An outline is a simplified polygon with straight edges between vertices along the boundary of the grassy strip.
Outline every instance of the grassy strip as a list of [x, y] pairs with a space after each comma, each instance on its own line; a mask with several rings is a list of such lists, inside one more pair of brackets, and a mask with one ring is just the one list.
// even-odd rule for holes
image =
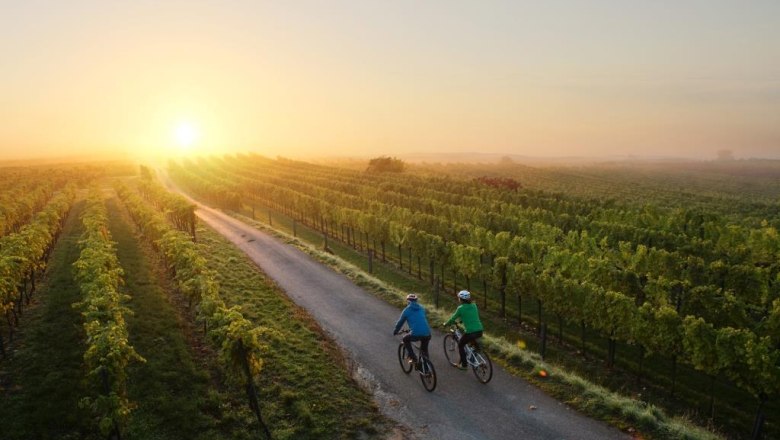
[[45, 277], [32, 301], [36, 303], [28, 312], [13, 354], [0, 365], [7, 380], [1, 379], [0, 400], [2, 408], [0, 412], [0, 437], [6, 440], [40, 438], [77, 439], [89, 438], [91, 432], [86, 423], [89, 419], [85, 411], [79, 409], [78, 399], [86, 393], [83, 386], [83, 333], [79, 311], [72, 308], [71, 304], [81, 300], [81, 294], [78, 284], [73, 280], [72, 265], [79, 257], [78, 239], [84, 230], [79, 218], [84, 206], [84, 201], [75, 203], [65, 224], [62, 234], [51, 255]]
[[251, 425], [251, 415], [243, 402], [212, 387], [210, 369], [215, 367], [212, 362], [206, 365], [199, 364], [194, 357], [186, 333], [185, 323], [181, 322], [174, 307], [167, 299], [164, 276], [152, 268], [159, 263], [150, 250], [143, 247], [126, 212], [115, 196], [106, 201], [109, 209], [109, 226], [117, 243], [117, 253], [125, 273], [126, 290], [132, 294], [132, 300], [128, 305], [134, 314], [127, 319], [131, 343], [148, 362], [134, 365], [129, 370], [128, 395], [137, 404], [126, 433], [127, 438], [153, 439], [231, 439], [250, 438], [254, 432], [246, 428]]
[[133, 406], [127, 397], [127, 368], [134, 362], [146, 362], [128, 341], [128, 332], [125, 317], [132, 313], [125, 305], [131, 297], [120, 291], [124, 273], [117, 258], [115, 245], [108, 230], [108, 219], [102, 191], [96, 186], [92, 186], [81, 219], [85, 229], [79, 241], [80, 257], [74, 264], [74, 276], [82, 293], [82, 300], [72, 305], [80, 310], [84, 323], [86, 350], [84, 354], [88, 392], [79, 402], [80, 406], [90, 408], [96, 427], [104, 437], [119, 438], [125, 427]]
[[328, 339], [310, 316], [297, 306], [236, 247], [211, 229], [200, 225], [198, 229], [199, 242], [209, 268], [217, 272], [222, 296], [228, 305], [240, 305], [243, 315], [257, 325], [266, 327], [283, 336], [269, 341], [270, 349], [266, 356], [259, 382], [264, 417], [271, 428], [275, 439], [341, 439], [374, 437], [388, 429], [388, 423], [379, 413], [368, 394], [362, 390], [349, 375], [341, 353], [332, 341]]
[[[483, 339], [490, 350], [490, 354], [511, 372], [529, 380], [552, 395], [579, 409], [590, 416], [609, 422], [625, 430], [641, 431], [647, 438], [704, 440], [719, 439], [723, 437], [695, 425], [685, 418], [669, 416], [657, 407], [637, 400], [621, 396], [554, 365], [546, 363], [536, 354], [523, 349], [501, 337], [486, 335]], [[403, 306], [407, 289], [389, 285], [377, 277], [371, 276], [358, 266], [295, 237], [239, 214], [229, 213], [238, 219], [259, 229], [269, 232], [288, 243], [294, 245], [334, 269], [346, 275], [358, 285], [399, 307]], [[430, 302], [422, 301], [429, 313], [429, 319], [433, 322], [442, 322], [448, 318], [453, 308], [437, 308]], [[375, 272], [382, 278], [382, 271], [388, 271], [374, 265]], [[313, 242], [321, 243], [321, 235], [307, 233], [314, 236]], [[543, 379], [537, 373], [543, 369], [549, 374]], [[365, 262], [365, 257], [359, 255], [353, 257]], [[340, 245], [329, 242], [330, 249]], [[302, 232], [299, 224], [298, 235]]]

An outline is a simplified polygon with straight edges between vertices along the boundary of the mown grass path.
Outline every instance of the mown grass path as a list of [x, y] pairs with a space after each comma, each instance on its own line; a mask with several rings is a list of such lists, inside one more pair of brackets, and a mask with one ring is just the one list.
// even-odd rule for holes
[[250, 438], [251, 421], [243, 403], [219, 391], [220, 385], [211, 379], [212, 360], [207, 354], [197, 359], [193, 352], [191, 329], [179, 314], [169, 299], [164, 273], [159, 270], [160, 263], [152, 252], [142, 244], [124, 208], [115, 196], [107, 200], [109, 223], [113, 239], [117, 242], [117, 254], [125, 274], [125, 290], [132, 298], [128, 305], [134, 314], [127, 317], [130, 342], [147, 362], [133, 364], [129, 370], [128, 392], [131, 400], [137, 404], [137, 409], [132, 413], [126, 439], [221, 439]]
[[78, 241], [83, 229], [79, 218], [84, 206], [84, 201], [77, 201], [72, 208], [60, 237], [52, 253], [44, 279], [34, 297], [35, 304], [25, 312], [19, 334], [13, 348], [14, 352], [10, 357], [0, 362], [0, 382], [3, 388], [0, 392], [0, 436], [3, 440], [49, 438], [55, 439], [80, 439], [89, 437], [88, 415], [78, 407], [78, 400], [85, 395], [82, 385], [85, 374], [82, 366], [84, 349], [81, 315], [70, 305], [81, 300], [81, 291], [72, 276], [72, 265], [79, 257]]
[[341, 439], [378, 437], [392, 429], [371, 401], [371, 397], [351, 378], [349, 370], [339, 349], [307, 312], [293, 303], [275, 283], [259, 270], [255, 264], [233, 244], [210, 228], [200, 226], [197, 233], [209, 267], [217, 273], [221, 294], [227, 305], [239, 305], [244, 316], [256, 324], [271, 329], [272, 335], [267, 339], [271, 349], [264, 357], [259, 390], [263, 416], [271, 429], [275, 439]]

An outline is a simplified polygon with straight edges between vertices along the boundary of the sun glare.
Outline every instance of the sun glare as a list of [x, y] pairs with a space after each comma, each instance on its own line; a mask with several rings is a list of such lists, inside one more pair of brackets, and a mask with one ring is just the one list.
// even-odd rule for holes
[[200, 137], [200, 133], [197, 126], [189, 122], [180, 122], [175, 128], [173, 132], [173, 136], [179, 148], [179, 151], [183, 153], [188, 152], [192, 149]]

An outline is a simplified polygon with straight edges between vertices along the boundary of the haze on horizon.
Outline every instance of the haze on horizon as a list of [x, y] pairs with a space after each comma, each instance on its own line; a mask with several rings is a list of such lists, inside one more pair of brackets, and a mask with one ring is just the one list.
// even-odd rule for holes
[[780, 1], [700, 1], [676, 2], [570, 1], [532, 2], [502, 1], [279, 1], [32, 1], [4, 3], [0, 20], [0, 160], [57, 156], [130, 156], [248, 151], [293, 157], [478, 152], [535, 156], [668, 156], [711, 159], [722, 149], [732, 150], [737, 158], [780, 156]]

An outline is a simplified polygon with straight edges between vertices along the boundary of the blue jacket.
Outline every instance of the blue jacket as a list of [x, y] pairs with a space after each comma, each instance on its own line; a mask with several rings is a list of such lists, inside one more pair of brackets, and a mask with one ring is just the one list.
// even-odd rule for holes
[[431, 332], [426, 317], [425, 309], [415, 301], [411, 301], [407, 307], [402, 312], [400, 317], [395, 326], [394, 334], [400, 330], [404, 323], [408, 321], [408, 325], [411, 331], [411, 335], [416, 336], [430, 336]]

